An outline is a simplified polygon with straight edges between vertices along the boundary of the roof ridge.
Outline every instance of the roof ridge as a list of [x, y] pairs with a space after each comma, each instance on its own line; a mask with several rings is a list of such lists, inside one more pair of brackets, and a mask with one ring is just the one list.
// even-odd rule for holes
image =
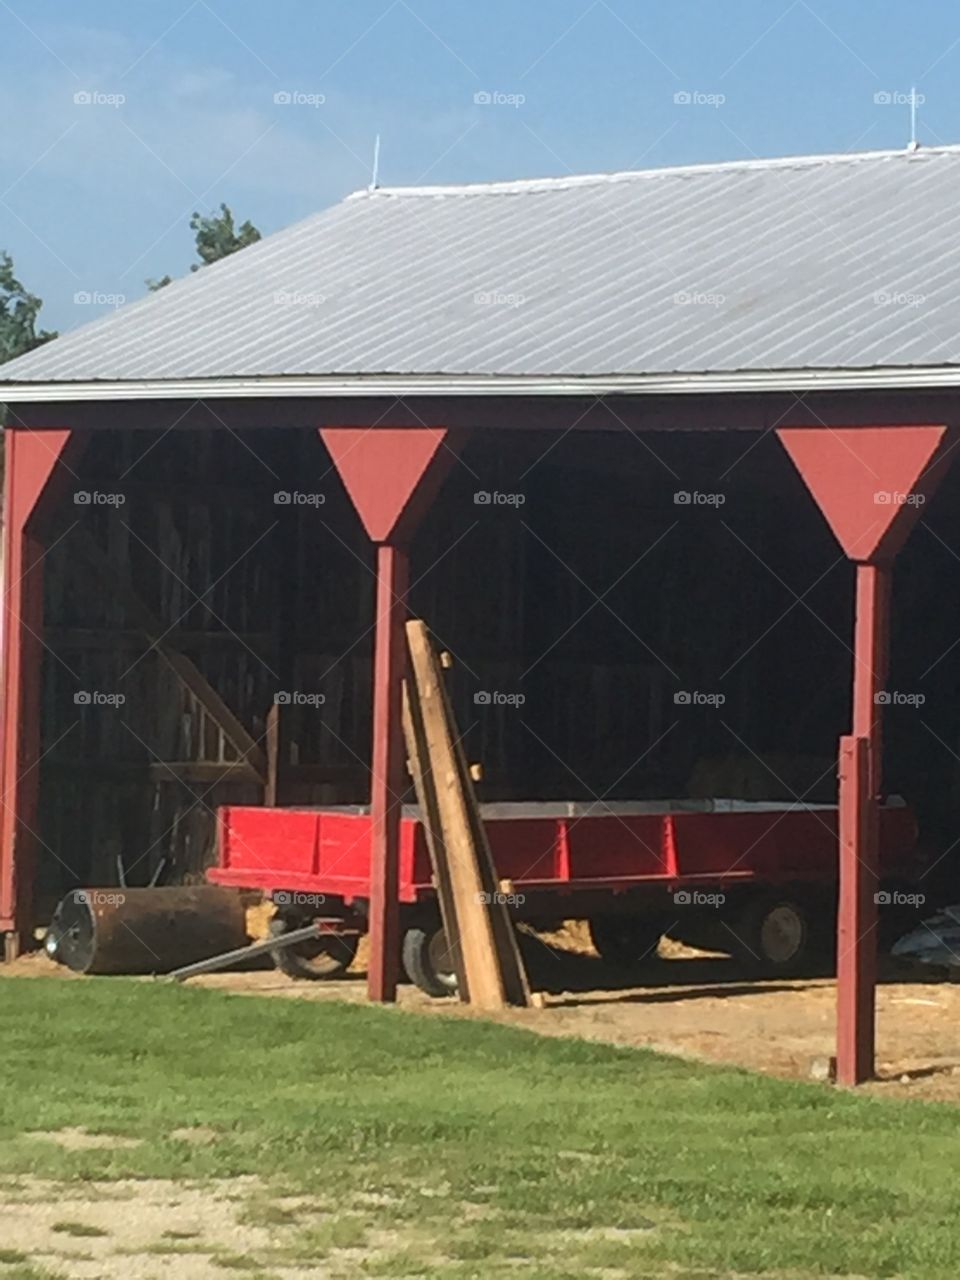
[[370, 198], [452, 195], [514, 194], [531, 191], [564, 189], [592, 185], [606, 185], [634, 180], [693, 175], [712, 172], [751, 171], [894, 159], [916, 160], [943, 154], [960, 154], [960, 144], [939, 145], [870, 151], [743, 159], [731, 161], [707, 162], [689, 165], [667, 165], [644, 169], [550, 177], [455, 184], [396, 186], [361, 189], [346, 196], [347, 200]]

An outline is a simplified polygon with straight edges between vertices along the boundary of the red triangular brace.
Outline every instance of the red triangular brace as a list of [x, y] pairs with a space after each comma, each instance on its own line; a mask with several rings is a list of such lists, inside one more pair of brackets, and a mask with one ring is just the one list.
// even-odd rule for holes
[[933, 494], [943, 469], [938, 465], [948, 431], [944, 425], [917, 426], [784, 428], [776, 432], [848, 557], [861, 563], [892, 559], [905, 541], [929, 496]]
[[411, 428], [365, 428], [329, 427], [320, 429], [320, 434], [370, 538], [377, 543], [402, 539], [410, 533], [417, 517], [432, 498], [455, 456], [447, 441], [448, 429], [437, 427]]

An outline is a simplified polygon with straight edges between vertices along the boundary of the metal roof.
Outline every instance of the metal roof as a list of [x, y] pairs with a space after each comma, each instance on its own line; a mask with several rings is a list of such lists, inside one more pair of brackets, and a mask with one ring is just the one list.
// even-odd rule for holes
[[883, 386], [960, 385], [960, 148], [946, 148], [748, 162], [511, 183], [366, 191], [0, 368], [0, 399], [21, 400], [186, 395], [565, 392]]

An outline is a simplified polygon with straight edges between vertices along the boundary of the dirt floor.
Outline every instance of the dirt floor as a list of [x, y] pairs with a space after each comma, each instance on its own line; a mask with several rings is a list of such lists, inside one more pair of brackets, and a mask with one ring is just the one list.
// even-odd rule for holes
[[[523, 947], [533, 987], [544, 993], [545, 1008], [507, 1011], [495, 1020], [524, 1026], [543, 1034], [571, 1036], [648, 1047], [683, 1056], [740, 1066], [790, 1078], [816, 1078], [834, 1050], [835, 982], [827, 977], [756, 981], [737, 970], [734, 962], [665, 943], [662, 956], [644, 973], [642, 986], [605, 966], [593, 953], [581, 926], [573, 924], [556, 934], [524, 938]], [[878, 1080], [865, 1088], [878, 1094], [960, 1102], [960, 986], [923, 969], [912, 974], [891, 970], [885, 973], [878, 992]], [[244, 994], [312, 1000], [365, 1000], [362, 948], [353, 970], [341, 979], [316, 982], [293, 981], [271, 968], [211, 975], [190, 980], [197, 984]], [[434, 1000], [407, 984], [400, 991], [400, 1007], [420, 1013], [479, 1017], [453, 999]], [[37, 952], [0, 968], [1, 975], [57, 975], [83, 981]]]

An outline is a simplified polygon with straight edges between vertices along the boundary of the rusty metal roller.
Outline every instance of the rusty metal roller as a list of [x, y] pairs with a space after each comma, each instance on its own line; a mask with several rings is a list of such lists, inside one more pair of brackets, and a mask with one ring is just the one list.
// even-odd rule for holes
[[156, 888], [89, 888], [73, 890], [60, 902], [52, 919], [45, 946], [51, 956], [76, 972], [92, 974], [133, 974], [166, 973], [174, 969], [241, 946], [247, 941], [243, 897], [238, 891], [214, 886], [176, 886]]

